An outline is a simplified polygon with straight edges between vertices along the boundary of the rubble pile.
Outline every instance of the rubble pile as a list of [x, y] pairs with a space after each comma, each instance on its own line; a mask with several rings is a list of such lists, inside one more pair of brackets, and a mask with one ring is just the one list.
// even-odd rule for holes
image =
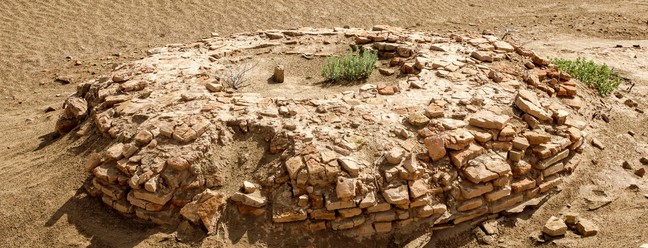
[[[587, 125], [577, 113], [582, 106], [571, 78], [550, 65], [548, 61], [521, 47], [489, 35], [439, 35], [377, 25], [371, 31], [353, 28], [276, 30], [207, 38], [194, 44], [182, 45], [176, 44], [150, 50], [147, 58], [119, 66], [110, 75], [79, 85], [77, 93], [66, 101], [66, 109], [55, 129], [62, 133], [72, 132], [80, 136], [103, 136], [112, 143], [102, 152], [89, 155], [86, 167], [92, 178], [86, 188], [89, 193], [123, 214], [166, 225], [188, 222], [214, 233], [222, 205], [233, 204], [243, 214], [263, 217], [289, 229], [344, 231], [354, 235], [391, 232], [420, 224], [448, 227], [523, 206], [555, 189], [578, 164], [578, 152], [583, 149]], [[381, 60], [377, 66], [382, 71], [400, 71], [398, 82], [359, 85], [356, 90], [309, 99], [282, 96], [262, 97], [257, 92], [243, 93], [230, 88], [214, 75], [231, 65], [254, 59], [259, 54], [291, 55], [297, 60], [315, 56], [329, 56], [332, 44], [348, 44], [354, 49], [378, 51]], [[226, 167], [235, 167], [234, 162], [215, 160], [213, 154], [239, 151], [226, 151], [241, 135], [258, 136], [265, 162], [253, 179], [225, 180]], [[279, 82], [291, 72], [282, 68], [266, 72]], [[223, 190], [232, 184], [243, 189], [238, 192]]]

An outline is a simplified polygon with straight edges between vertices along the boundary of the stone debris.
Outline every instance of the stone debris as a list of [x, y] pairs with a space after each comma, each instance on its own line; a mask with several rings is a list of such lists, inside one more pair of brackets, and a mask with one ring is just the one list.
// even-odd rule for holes
[[483, 223], [482, 224], [481, 226], [485, 233], [489, 235], [495, 235], [499, 233], [498, 226], [498, 222], [495, 220], [488, 220]]
[[495, 239], [491, 236], [487, 235], [481, 228], [477, 227], [476, 226], [473, 230], [473, 234], [474, 234], [476, 239], [480, 244], [489, 245], [493, 245], [496, 243]]
[[565, 223], [571, 226], [575, 225], [578, 222], [579, 218], [579, 214], [575, 213], [568, 213], [564, 214], [565, 219]]
[[550, 236], [556, 237], [565, 235], [567, 230], [567, 226], [563, 220], [557, 217], [553, 216], [547, 221], [547, 222], [544, 227], [543, 226], [542, 232]]
[[[394, 231], [405, 225], [439, 223], [452, 225], [512, 209], [519, 205], [545, 197], [562, 182], [569, 160], [584, 143], [587, 124], [579, 120], [580, 115], [562, 102], [577, 99], [574, 84], [568, 75], [547, 67], [548, 61], [519, 46], [488, 35], [438, 36], [386, 26], [378, 26], [370, 30], [352, 28], [279, 30], [211, 37], [191, 45], [172, 45], [151, 49], [144, 59], [119, 66], [108, 76], [79, 84], [76, 94], [67, 100], [55, 130], [63, 135], [81, 125], [97, 129], [87, 134], [105, 138], [109, 143], [105, 151], [89, 156], [85, 168], [92, 178], [86, 187], [91, 194], [122, 213], [159, 224], [181, 224], [182, 230], [193, 230], [189, 225], [203, 225], [210, 233], [214, 232], [221, 206], [230, 202], [244, 215], [271, 216], [271, 222], [305, 230], [352, 230], [359, 235]], [[319, 98], [305, 99], [295, 96], [262, 97], [257, 93], [237, 92], [224, 88], [220, 80], [209, 76], [227, 70], [227, 65], [265, 53], [299, 57], [305, 53], [294, 50], [294, 44], [309, 45], [315, 39], [331, 39], [328, 44], [347, 42], [357, 48], [376, 51], [382, 60], [377, 65], [383, 75], [398, 71], [405, 76], [395, 84], [365, 84], [356, 89]], [[236, 135], [251, 135], [264, 150], [265, 164], [256, 164], [255, 173], [231, 180], [228, 168], [240, 165], [253, 157], [250, 151], [227, 151], [239, 141]], [[565, 223], [554, 217], [547, 224], [545, 234], [564, 235]], [[275, 82], [284, 82], [284, 68], [276, 66], [272, 77]], [[225, 153], [238, 153], [238, 163], [222, 158]], [[491, 223], [483, 227], [489, 235], [498, 233]], [[532, 67], [514, 61], [534, 61]], [[233, 188], [241, 188], [241, 192], [223, 194]], [[526, 77], [511, 72], [524, 70]]]
[[274, 68], [273, 80], [277, 83], [283, 83], [284, 81], [284, 67], [281, 65], [279, 65]]
[[88, 110], [88, 104], [86, 100], [82, 98], [73, 96], [67, 99], [64, 104], [64, 109], [63, 113], [59, 118], [56, 124], [55, 130], [60, 134], [64, 134], [70, 131], [76, 127], [86, 118]]
[[644, 165], [648, 165], [648, 157], [642, 157], [640, 160], [640, 162]]
[[606, 147], [601, 141], [595, 138], [592, 138], [591, 145], [599, 149], [604, 150]]
[[248, 181], [244, 181], [243, 184], [243, 188], [245, 193], [248, 194], [253, 193], [255, 192], [257, 188], [256, 185]]
[[599, 231], [598, 226], [597, 226], [593, 223], [587, 219], [579, 218], [577, 223], [574, 225], [576, 225], [576, 229], [581, 236], [587, 237], [596, 235]]

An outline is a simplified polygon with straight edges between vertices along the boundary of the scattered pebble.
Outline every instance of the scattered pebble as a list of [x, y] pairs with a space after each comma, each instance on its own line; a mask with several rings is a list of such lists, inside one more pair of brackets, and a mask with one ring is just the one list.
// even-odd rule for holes
[[601, 116], [603, 120], [607, 123], [609, 123], [609, 116], [608, 118], [607, 114], [602, 114]]
[[646, 157], [642, 157], [640, 160], [641, 163], [645, 165], [648, 165], [648, 158]]
[[587, 237], [596, 235], [599, 231], [599, 229], [597, 225], [587, 219], [579, 218], [577, 223], [576, 224], [576, 229], [580, 235], [584, 236], [582, 237]]
[[532, 233], [529, 235], [529, 238], [533, 241], [537, 243], [545, 243], [547, 241], [544, 236], [544, 235], [541, 231], [537, 231]]
[[552, 216], [547, 222], [543, 228], [542, 232], [548, 235], [556, 237], [557, 236], [562, 236], [566, 234], [567, 228], [567, 227], [564, 221], [558, 217]]
[[495, 220], [489, 220], [482, 223], [482, 227], [486, 234], [491, 235], [495, 235], [499, 233], [498, 226], [498, 222]]
[[569, 225], [574, 225], [578, 222], [579, 216], [579, 214], [577, 213], [567, 213], [563, 216], [565, 216], [565, 223]]
[[638, 103], [632, 99], [627, 99], [624, 103], [625, 105], [629, 107], [634, 108], [638, 107]]
[[64, 76], [57, 76], [54, 81], [61, 84], [66, 85], [71, 83], [72, 81], [70, 77]]
[[595, 138], [593, 138], [591, 142], [591, 144], [595, 147], [600, 149], [603, 150], [605, 149], [605, 145], [602, 142]]
[[613, 93], [615, 94], [614, 95], [618, 98], [620, 99], [623, 98], [623, 94], [621, 92], [617, 91]]

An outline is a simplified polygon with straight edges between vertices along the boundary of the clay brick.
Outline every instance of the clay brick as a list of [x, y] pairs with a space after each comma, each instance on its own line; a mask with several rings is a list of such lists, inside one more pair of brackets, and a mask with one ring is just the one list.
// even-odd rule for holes
[[312, 223], [308, 225], [308, 230], [312, 231], [325, 230], [326, 228], [326, 223], [325, 221], [322, 221], [318, 222]]
[[382, 212], [387, 211], [391, 209], [391, 204], [384, 202], [371, 207], [367, 208], [367, 212], [369, 213]]
[[528, 190], [534, 188], [536, 185], [536, 181], [525, 178], [525, 179], [515, 182], [511, 184], [512, 193], [516, 193]]
[[375, 222], [377, 223], [373, 223], [376, 233], [389, 232], [392, 230], [392, 222]]
[[362, 209], [358, 208], [352, 208], [350, 209], [341, 209], [337, 210], [343, 218], [348, 218], [356, 216], [362, 214]]
[[564, 167], [564, 163], [560, 162], [557, 163], [547, 168], [543, 171], [543, 176], [546, 177], [547, 177], [560, 172], [564, 170], [565, 166]]
[[374, 228], [372, 223], [364, 223], [355, 229], [356, 234], [363, 236], [370, 235], [376, 232]]
[[397, 219], [397, 216], [395, 211], [385, 211], [387, 212], [382, 212], [374, 214], [374, 220], [377, 221], [392, 221]]
[[545, 179], [543, 183], [539, 186], [540, 192], [541, 193], [543, 193], [552, 189], [556, 187], [560, 184], [562, 183], [562, 177], [554, 175], [554, 176]]
[[461, 215], [457, 215], [454, 220], [454, 225], [470, 220], [480, 217], [488, 213], [490, 211], [489, 210], [488, 206], [484, 206], [466, 213]]
[[535, 168], [539, 170], [543, 170], [547, 168], [547, 167], [556, 163], [564, 159], [568, 156], [570, 151], [568, 150], [564, 150], [549, 158], [539, 162], [534, 165], [534, 169]]
[[475, 198], [459, 203], [456, 210], [462, 212], [475, 209], [482, 206], [484, 204], [484, 200], [480, 197], [479, 198]]
[[505, 198], [501, 199], [496, 202], [491, 204], [489, 213], [497, 213], [507, 209], [513, 206], [518, 203], [522, 202], [524, 199], [524, 195], [522, 194], [518, 194], [520, 195], [512, 195]]
[[487, 193], [493, 190], [493, 187], [491, 183], [474, 184], [469, 182], [461, 182], [460, 187], [462, 195], [465, 199], [469, 199], [477, 197]]
[[315, 220], [333, 220], [336, 218], [335, 211], [330, 211], [323, 209], [314, 209], [310, 214], [310, 218], [314, 219]]
[[486, 152], [484, 148], [478, 145], [474, 144], [470, 144], [466, 149], [459, 151], [454, 152], [450, 152], [450, 156], [451, 160], [456, 167], [458, 168], [462, 168], [468, 161], [469, 160], [475, 158], [480, 155]]
[[485, 194], [485, 199], [490, 202], [496, 201], [511, 194], [511, 188], [508, 186], [505, 187], [489, 193]]

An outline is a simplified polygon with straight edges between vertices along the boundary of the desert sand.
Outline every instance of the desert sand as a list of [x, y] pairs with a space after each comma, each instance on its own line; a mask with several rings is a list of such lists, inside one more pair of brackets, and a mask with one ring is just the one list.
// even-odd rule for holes
[[[80, 158], [96, 140], [81, 142], [66, 136], [57, 138], [53, 128], [65, 97], [75, 91], [76, 84], [105, 73], [120, 63], [143, 57], [147, 49], [173, 43], [190, 43], [216, 32], [225, 35], [238, 32], [306, 26], [321, 27], [351, 26], [368, 28], [379, 23], [442, 33], [490, 31], [499, 36], [508, 33], [523, 44], [549, 57], [587, 57], [612, 65], [635, 85], [627, 95], [646, 107], [648, 52], [648, 4], [644, 1], [536, 1], [413, 1], [406, 3], [391, 1], [329, 1], [317, 4], [300, 1], [92, 1], [32, 1], [16, 0], [0, 2], [0, 109], [3, 113], [0, 125], [0, 235], [2, 247], [59, 247], [63, 246], [122, 247], [185, 246], [176, 241], [168, 230], [149, 224], [135, 222], [105, 208], [100, 201], [85, 194], [82, 185], [87, 176], [82, 169], [84, 161]], [[591, 150], [575, 176], [561, 187], [565, 189], [532, 214], [515, 218], [499, 232], [498, 245], [511, 247], [530, 246], [529, 233], [540, 230], [549, 217], [567, 206], [586, 207], [585, 197], [594, 186], [615, 198], [609, 205], [585, 214], [600, 225], [602, 230], [597, 236], [584, 239], [568, 237], [555, 243], [559, 246], [606, 247], [637, 246], [648, 242], [648, 197], [647, 178], [637, 178], [620, 167], [623, 160], [635, 161], [648, 155], [646, 115], [626, 110], [601, 108], [611, 121], [606, 123], [594, 115], [592, 121], [602, 132], [594, 135], [608, 145], [604, 151]], [[429, 246], [479, 246], [468, 228], [465, 232], [435, 232]], [[239, 246], [274, 246], [241, 230], [240, 239], [230, 241]], [[365, 246], [399, 246], [393, 239], [378, 243], [366, 242]], [[218, 237], [207, 237], [202, 246], [217, 246]], [[63, 84], [55, 78], [68, 78], [72, 83]], [[630, 184], [640, 185], [639, 190], [627, 190]], [[612, 95], [601, 101], [621, 101]], [[628, 89], [631, 84], [623, 84], [620, 89]], [[45, 112], [51, 106], [55, 111]]]

